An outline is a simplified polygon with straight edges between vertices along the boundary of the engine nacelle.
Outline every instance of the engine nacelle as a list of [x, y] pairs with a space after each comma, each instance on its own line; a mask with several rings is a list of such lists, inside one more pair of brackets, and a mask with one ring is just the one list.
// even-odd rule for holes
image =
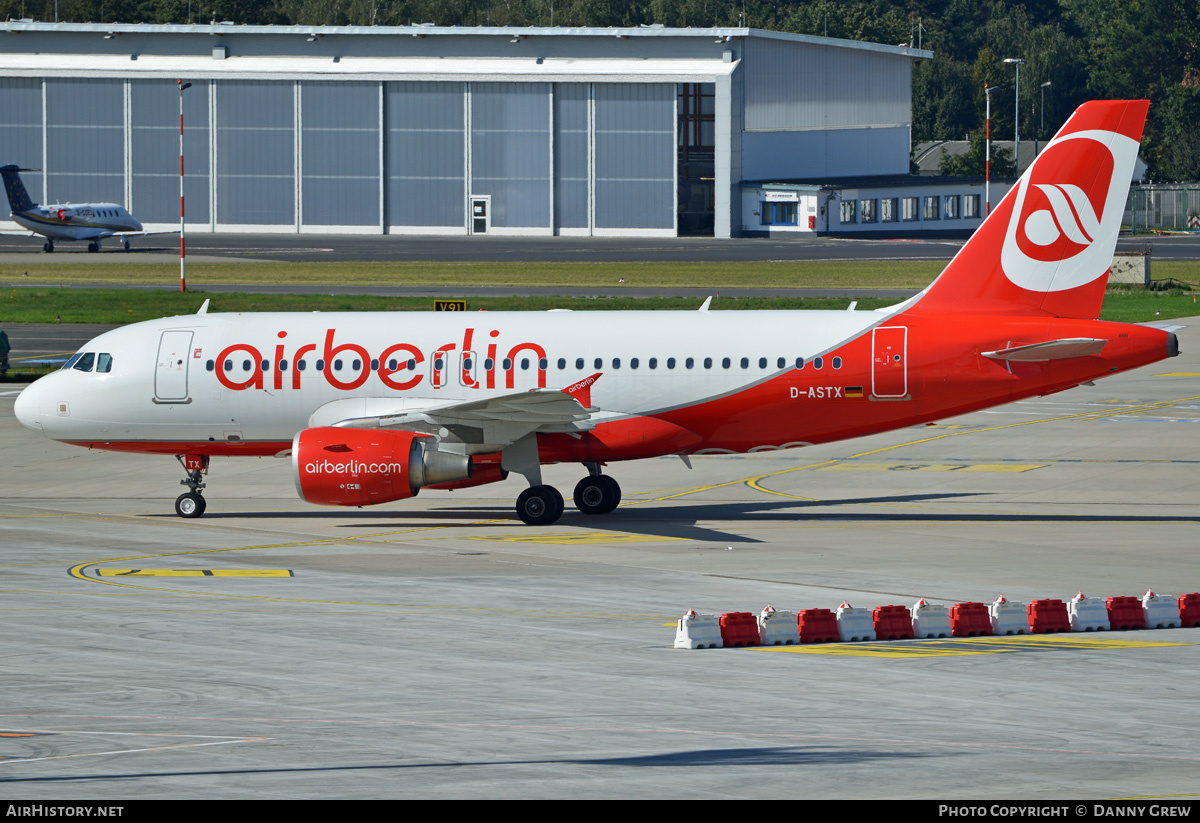
[[299, 496], [307, 502], [322, 505], [360, 506], [384, 503], [413, 496], [424, 486], [466, 480], [471, 477], [471, 462], [467, 456], [440, 451], [434, 438], [405, 431], [327, 427], [304, 429], [294, 436], [292, 451], [293, 476]]

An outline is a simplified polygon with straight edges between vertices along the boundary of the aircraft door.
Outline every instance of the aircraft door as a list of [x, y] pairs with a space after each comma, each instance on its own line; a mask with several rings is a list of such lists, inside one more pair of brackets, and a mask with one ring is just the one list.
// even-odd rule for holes
[[189, 403], [188, 393], [187, 374], [191, 343], [193, 336], [193, 331], [172, 330], [162, 332], [158, 351], [155, 378], [155, 403]]
[[907, 394], [907, 327], [879, 327], [873, 330], [872, 355], [872, 396], [879, 398], [904, 398]]

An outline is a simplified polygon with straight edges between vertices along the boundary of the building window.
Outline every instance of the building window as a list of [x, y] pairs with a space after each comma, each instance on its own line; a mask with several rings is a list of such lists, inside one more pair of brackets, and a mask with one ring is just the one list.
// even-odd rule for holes
[[902, 199], [902, 219], [905, 221], [914, 221], [918, 219], [918, 197], [906, 197]]
[[840, 205], [840, 219], [842, 224], [851, 224], [856, 222], [856, 212], [857, 200], [843, 200]]
[[877, 222], [876, 199], [864, 199], [859, 201], [860, 215], [860, 222], [865, 223], [873, 223]]
[[923, 220], [938, 220], [940, 215], [940, 197], [936, 195], [923, 197]]
[[959, 196], [953, 195], [944, 197], [944, 217], [947, 219], [957, 219], [959, 216]]
[[963, 198], [963, 218], [978, 218], [980, 215], [980, 195], [965, 195]]
[[797, 213], [798, 202], [761, 202], [762, 225], [797, 225], [798, 220]]
[[896, 198], [885, 198], [880, 200], [880, 210], [882, 222], [895, 222], [897, 219], [897, 205]]

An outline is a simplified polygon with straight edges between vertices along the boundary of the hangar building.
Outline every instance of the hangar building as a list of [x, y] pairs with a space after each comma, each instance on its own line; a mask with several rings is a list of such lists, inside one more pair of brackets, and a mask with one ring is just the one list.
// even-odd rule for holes
[[[41, 203], [106, 201], [122, 203], [151, 230], [179, 223], [179, 105], [183, 99], [187, 229], [219, 231], [432, 234], [733, 236], [767, 224], [756, 203], [772, 203], [771, 221], [805, 231], [824, 229], [789, 207], [770, 181], [888, 177], [909, 174], [912, 63], [931, 51], [744, 28], [674, 29], [655, 26], [621, 29], [193, 25], [61, 24], [11, 20], [0, 27], [0, 161], [40, 170], [24, 174], [30, 195]], [[772, 194], [759, 200], [745, 181], [763, 181]]]

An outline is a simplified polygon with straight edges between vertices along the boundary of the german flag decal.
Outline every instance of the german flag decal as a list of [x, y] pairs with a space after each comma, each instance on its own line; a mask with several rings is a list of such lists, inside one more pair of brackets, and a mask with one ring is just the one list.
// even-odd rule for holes
[[850, 398], [861, 398], [863, 395], [863, 386], [847, 386], [845, 389], [845, 397]]

